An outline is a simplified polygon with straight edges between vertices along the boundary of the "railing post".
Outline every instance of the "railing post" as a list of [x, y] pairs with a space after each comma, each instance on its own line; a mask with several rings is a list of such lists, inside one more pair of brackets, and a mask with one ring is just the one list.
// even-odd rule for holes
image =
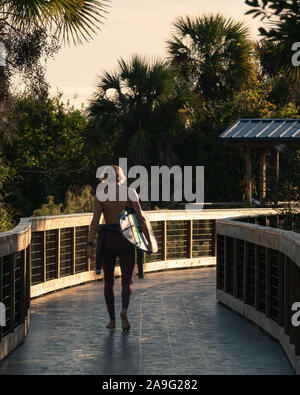
[[9, 332], [12, 333], [14, 332], [15, 316], [15, 253], [10, 256], [10, 325]]
[[278, 282], [279, 280], [278, 287], [278, 322], [280, 326], [284, 326], [284, 255], [281, 253], [279, 253], [278, 268], [278, 278], [279, 276]]
[[[2, 302], [3, 298], [3, 259], [4, 258], [0, 257], [0, 302]], [[0, 343], [1, 343], [3, 335], [3, 328], [0, 324]]]
[[218, 234], [216, 237], [218, 241], [216, 252], [216, 288], [219, 288], [220, 286], [220, 282], [219, 277], [220, 279], [219, 272], [219, 257], [218, 259], [219, 255], [219, 239]]
[[289, 309], [290, 319], [290, 342], [291, 344], [295, 344], [295, 328], [292, 324], [291, 320], [292, 316], [292, 308], [291, 310], [292, 305], [295, 301], [295, 268], [296, 264], [294, 262], [290, 261], [290, 305]]
[[190, 260], [193, 256], [193, 221], [192, 219], [188, 221], [188, 233], [187, 238], [188, 236], [187, 249], [187, 258], [190, 258]]
[[249, 245], [247, 241], [244, 241], [244, 267], [243, 286], [243, 300], [245, 304], [248, 304], [248, 272], [249, 254]]
[[217, 242], [216, 225], [216, 220], [213, 220], [212, 223], [212, 256], [216, 256], [217, 246]]
[[227, 250], [228, 240], [227, 236], [224, 236], [224, 289], [225, 293], [228, 293], [229, 288], [228, 285], [228, 267]]
[[[87, 271], [90, 271], [91, 269], [91, 261], [87, 256]], [[87, 228], [87, 239], [88, 241], [88, 237], [90, 230], [90, 225], [88, 225]]]
[[238, 246], [237, 239], [234, 239], [233, 242], [234, 243], [233, 248], [233, 293], [235, 298], [237, 298], [238, 294], [238, 276], [237, 272], [238, 262], [238, 257], [237, 250]]
[[[295, 266], [295, 300], [296, 302], [300, 302], [300, 269], [296, 264]], [[295, 334], [295, 353], [296, 355], [300, 355], [300, 326], [294, 328]]]
[[21, 324], [25, 322], [26, 299], [25, 295], [26, 291], [26, 248], [22, 253], [23, 256], [21, 268], [21, 276], [20, 283], [21, 281], [20, 292], [20, 322]]
[[269, 318], [271, 317], [271, 299], [270, 301], [271, 293], [271, 275], [270, 271], [271, 267], [270, 262], [270, 249], [268, 248], [266, 248], [266, 294], [265, 292], [266, 298], [265, 303], [266, 317]]
[[30, 306], [30, 300], [31, 278], [31, 243], [30, 243], [27, 248], [26, 254], [27, 252], [26, 265], [26, 314], [27, 316], [27, 312]]
[[288, 335], [289, 335], [290, 331], [290, 318], [291, 316], [290, 309], [290, 265], [289, 258], [286, 256], [284, 256], [284, 263], [285, 269], [284, 267], [285, 272], [284, 287], [284, 333]]
[[42, 269], [42, 282], [46, 282], [47, 277], [46, 268], [46, 233], [45, 229], [42, 233]]
[[260, 308], [260, 272], [259, 249], [258, 245], [255, 244], [255, 306], [256, 310], [259, 310]]
[[75, 273], [75, 266], [76, 248], [76, 232], [75, 227], [72, 227], [71, 240], [72, 245], [71, 260], [71, 274], [74, 275]]
[[165, 219], [163, 222], [163, 236], [162, 244], [163, 254], [163, 260], [166, 261], [167, 259], [167, 222]]
[[56, 232], [56, 278], [59, 279], [60, 277], [60, 228], [58, 228]]

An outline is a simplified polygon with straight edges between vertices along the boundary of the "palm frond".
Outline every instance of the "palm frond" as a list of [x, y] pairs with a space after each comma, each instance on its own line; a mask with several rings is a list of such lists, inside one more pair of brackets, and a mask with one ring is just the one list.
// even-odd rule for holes
[[99, 29], [105, 18], [108, 11], [110, 0], [51, 0], [47, 1], [43, 0], [8, 0], [2, 8], [0, 4], [0, 15], [4, 18], [8, 18], [16, 28], [23, 29], [33, 26], [45, 27], [65, 43], [70, 44], [71, 40], [76, 45], [80, 44], [84, 41], [90, 40], [96, 33]]

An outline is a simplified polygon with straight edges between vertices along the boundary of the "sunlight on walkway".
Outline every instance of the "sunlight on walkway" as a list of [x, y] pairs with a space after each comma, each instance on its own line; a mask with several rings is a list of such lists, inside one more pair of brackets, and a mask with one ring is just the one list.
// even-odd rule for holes
[[132, 328], [129, 334], [123, 334], [119, 317], [120, 305], [120, 278], [116, 279], [116, 301], [117, 327], [116, 331], [110, 331], [105, 328], [108, 320], [103, 294], [103, 282], [91, 283], [34, 300], [31, 306], [31, 325], [28, 338], [18, 349], [0, 363], [0, 374], [173, 374], [293, 374], [288, 361], [278, 343], [254, 325], [222, 305], [217, 303], [215, 297], [215, 268], [206, 269], [197, 269], [155, 273], [146, 275], [144, 280], [135, 279], [133, 296], [129, 310], [129, 317]]

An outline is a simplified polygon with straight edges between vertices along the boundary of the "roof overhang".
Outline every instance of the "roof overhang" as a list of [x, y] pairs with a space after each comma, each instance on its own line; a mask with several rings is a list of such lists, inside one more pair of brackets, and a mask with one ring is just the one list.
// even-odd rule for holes
[[245, 146], [258, 148], [275, 147], [281, 144], [290, 147], [300, 147], [300, 119], [239, 119], [219, 136], [218, 140], [229, 146]]

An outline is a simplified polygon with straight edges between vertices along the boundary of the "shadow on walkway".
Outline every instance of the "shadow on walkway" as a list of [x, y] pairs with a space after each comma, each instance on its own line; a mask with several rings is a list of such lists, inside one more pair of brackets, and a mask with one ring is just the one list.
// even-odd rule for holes
[[30, 332], [25, 342], [0, 363], [0, 374], [178, 374], [293, 374], [290, 365], [278, 343], [253, 324], [220, 304], [216, 303], [215, 294], [215, 268], [199, 269], [154, 273], [146, 275], [144, 280], [135, 279], [134, 290], [128, 314], [132, 328], [129, 334], [123, 334], [119, 314], [121, 305], [120, 296], [120, 278], [116, 279], [116, 302], [117, 328], [114, 332], [105, 328], [108, 318], [103, 295], [103, 282], [96, 282], [52, 294], [32, 301]]

